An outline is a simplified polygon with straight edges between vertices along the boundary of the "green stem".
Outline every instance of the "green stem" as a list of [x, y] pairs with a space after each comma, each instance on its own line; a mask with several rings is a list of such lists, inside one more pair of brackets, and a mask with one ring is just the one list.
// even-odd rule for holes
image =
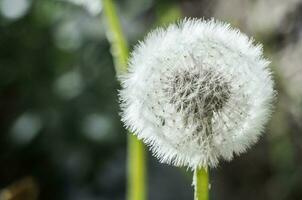
[[[128, 182], [127, 187], [127, 200], [146, 200], [146, 158], [145, 151], [143, 143], [136, 138], [133, 134], [129, 133], [128, 136], [128, 156], [127, 160], [128, 164], [127, 175]], [[113, 56], [114, 60], [115, 68], [117, 75], [121, 75], [127, 71], [127, 61], [129, 53], [128, 46], [123, 34], [121, 26], [118, 18], [116, 9], [112, 0], [103, 0], [104, 17], [105, 17], [107, 22], [108, 28], [107, 37], [111, 45], [111, 52]]]
[[160, 1], [156, 1], [155, 4], [155, 9], [156, 7], [155, 13], [157, 17], [157, 19], [155, 25], [156, 26], [166, 26], [171, 23], [175, 22], [179, 19], [181, 18], [182, 14], [179, 4], [177, 3], [172, 4], [171, 2]]
[[124, 37], [119, 19], [117, 15], [117, 12], [112, 0], [103, 0], [102, 3], [103, 3], [104, 15], [106, 19], [108, 27], [107, 32], [107, 37], [111, 45], [111, 52], [113, 56], [116, 72], [119, 75], [125, 73], [127, 70], [127, 63], [129, 52], [127, 43]]
[[133, 134], [129, 134], [128, 137], [128, 184], [127, 199], [130, 200], [145, 200], [146, 198], [146, 169], [145, 165], [146, 155], [143, 143], [138, 140], [137, 139]]
[[208, 200], [209, 198], [209, 177], [208, 170], [204, 168], [194, 169], [193, 186], [194, 184], [194, 200]]

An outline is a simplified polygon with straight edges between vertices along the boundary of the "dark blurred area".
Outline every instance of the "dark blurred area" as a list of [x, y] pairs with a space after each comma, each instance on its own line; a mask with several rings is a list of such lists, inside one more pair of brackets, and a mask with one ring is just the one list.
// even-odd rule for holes
[[[120, 85], [116, 79], [109, 44], [106, 38], [106, 28], [102, 13], [102, 0], [0, 0], [0, 185], [0, 200], [16, 199], [71, 200], [125, 200], [126, 184], [126, 133], [120, 121], [117, 94]], [[184, 17], [216, 18], [230, 23], [263, 44], [266, 56], [271, 59], [278, 92], [278, 98], [274, 115], [261, 140], [246, 153], [230, 162], [222, 162], [218, 168], [211, 170], [211, 200], [302, 200], [302, 194], [302, 0], [168, 0], [164, 1], [146, 0], [121, 0], [116, 1], [124, 32], [131, 47], [151, 29], [158, 25], [168, 22], [181, 14]], [[172, 200], [193, 199], [193, 189], [191, 185], [191, 174], [184, 169], [162, 165], [149, 154], [148, 163], [149, 200]], [[24, 191], [24, 196], [19, 196]]]

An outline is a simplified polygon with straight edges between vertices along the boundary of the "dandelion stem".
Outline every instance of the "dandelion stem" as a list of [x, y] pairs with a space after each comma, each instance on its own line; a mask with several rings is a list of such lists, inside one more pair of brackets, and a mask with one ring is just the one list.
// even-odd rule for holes
[[119, 19], [117, 13], [116, 9], [114, 5], [113, 0], [103, 0], [104, 16], [105, 16], [108, 27], [107, 32], [107, 37], [111, 45], [111, 52], [113, 56], [116, 72], [119, 75], [125, 73], [127, 70], [127, 63], [129, 52], [127, 43], [123, 34]]
[[146, 198], [146, 172], [145, 161], [146, 155], [143, 143], [138, 140], [137, 139], [133, 134], [129, 134], [128, 137], [128, 184], [127, 199], [130, 200], [145, 200]]
[[[128, 134], [128, 167], [127, 176], [128, 180], [127, 189], [127, 200], [146, 200], [146, 172], [145, 151], [143, 143], [136, 138], [133, 134]], [[117, 75], [125, 73], [127, 69], [127, 61], [129, 53], [126, 40], [125, 40], [120, 23], [118, 18], [116, 9], [114, 5], [113, 0], [103, 0], [102, 3], [103, 3], [104, 13], [107, 22], [108, 28], [107, 37], [111, 45], [111, 52], [113, 56], [114, 60], [115, 68]]]
[[194, 200], [208, 200], [209, 198], [209, 177], [208, 170], [204, 168], [196, 168], [194, 172], [193, 182], [194, 188]]

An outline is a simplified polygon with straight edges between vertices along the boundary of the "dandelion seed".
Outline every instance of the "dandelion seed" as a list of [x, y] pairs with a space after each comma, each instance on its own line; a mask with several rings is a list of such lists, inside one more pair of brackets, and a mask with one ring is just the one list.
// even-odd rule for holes
[[254, 45], [252, 40], [238, 30], [232, 28], [227, 24], [213, 20], [207, 21], [195, 19], [185, 19], [179, 23], [170, 25], [166, 29], [160, 28], [150, 33], [134, 50], [130, 59], [129, 72], [121, 78], [122, 82], [122, 88], [120, 95], [122, 110], [122, 119], [126, 126], [148, 145], [154, 154], [161, 162], [168, 163], [178, 166], [185, 166], [195, 169], [201, 167], [216, 167], [220, 159], [231, 160], [233, 156], [244, 152], [257, 141], [272, 111], [272, 102], [275, 95], [271, 73], [268, 68], [269, 62], [263, 56], [261, 45]]

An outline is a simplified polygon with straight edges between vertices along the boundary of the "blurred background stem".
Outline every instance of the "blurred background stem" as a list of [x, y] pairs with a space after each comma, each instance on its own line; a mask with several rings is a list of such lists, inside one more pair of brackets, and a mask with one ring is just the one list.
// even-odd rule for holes
[[[128, 180], [127, 185], [127, 200], [146, 200], [146, 155], [143, 143], [137, 139], [134, 135], [128, 133], [128, 167], [127, 176]], [[118, 76], [126, 72], [127, 68], [127, 61], [129, 53], [126, 41], [122, 31], [121, 25], [118, 18], [116, 9], [112, 0], [103, 0], [104, 13], [107, 23], [108, 27], [107, 31], [107, 37], [111, 45], [111, 52], [114, 59], [115, 69]]]
[[117, 75], [121, 75], [127, 71], [127, 63], [129, 52], [127, 43], [123, 34], [122, 28], [119, 20], [115, 6], [113, 2], [113, 0], [103, 0], [104, 13], [107, 24], [107, 37], [110, 43], [111, 47], [111, 53], [114, 59], [115, 70], [116, 70]]
[[153, 25], [158, 26], [165, 26], [171, 23], [173, 23], [182, 18], [182, 13], [181, 9], [179, 5], [174, 3], [174, 4], [170, 2], [160, 1], [155, 5], [155, 13], [157, 17], [156, 23]]
[[204, 168], [198, 168], [200, 169], [195, 169], [193, 177], [194, 193], [194, 200], [208, 200], [209, 198], [209, 177], [208, 170]]

